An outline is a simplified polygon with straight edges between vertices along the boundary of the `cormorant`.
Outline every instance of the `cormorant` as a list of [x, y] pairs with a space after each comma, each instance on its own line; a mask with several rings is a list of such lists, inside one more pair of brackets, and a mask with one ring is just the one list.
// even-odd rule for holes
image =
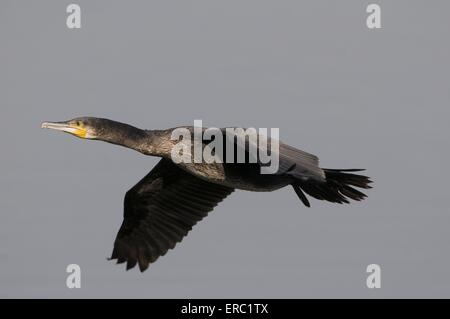
[[[171, 157], [171, 149], [177, 141], [170, 139], [174, 128], [165, 130], [143, 130], [130, 125], [106, 119], [90, 117], [82, 117], [63, 122], [44, 122], [41, 127], [67, 132], [80, 138], [99, 140], [133, 149], [143, 154], [161, 157], [159, 163], [140, 181], [126, 193], [124, 200], [124, 219], [114, 243], [113, 251], [110, 259], [117, 259], [117, 263], [126, 263], [127, 270], [138, 264], [141, 271], [145, 271], [148, 266], [183, 239], [196, 223], [206, 216], [214, 207], [236, 189], [255, 191], [272, 191], [290, 185], [306, 207], [311, 206], [305, 193], [317, 199], [337, 203], [349, 203], [349, 199], [359, 201], [367, 196], [353, 187], [368, 189], [371, 181], [368, 177], [353, 173], [362, 170], [352, 169], [340, 170], [319, 168], [318, 157], [279, 142], [279, 168], [276, 174], [260, 174], [261, 163], [175, 163]], [[185, 127], [191, 131], [193, 127]]]

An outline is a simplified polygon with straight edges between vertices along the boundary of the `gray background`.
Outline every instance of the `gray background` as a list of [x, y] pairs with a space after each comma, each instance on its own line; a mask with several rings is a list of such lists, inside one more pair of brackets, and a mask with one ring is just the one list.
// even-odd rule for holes
[[[382, 6], [382, 30], [369, 30], [365, 25], [367, 1], [248, 1], [76, 1], [82, 8], [82, 30], [69, 30], [65, 25], [67, 1], [0, 1], [0, 143], [1, 147], [0, 214], [0, 297], [290, 297], [450, 297], [450, 280], [448, 190], [450, 153], [448, 148], [449, 126], [449, 1], [375, 1]], [[107, 117], [151, 129], [193, 124], [193, 119], [202, 119], [205, 126], [279, 127], [282, 140], [319, 156], [323, 167], [341, 168], [364, 167], [376, 182], [366, 201], [343, 206], [313, 200], [311, 209], [304, 208], [290, 188], [271, 193], [236, 192], [201, 222], [179, 246], [151, 266], [147, 272], [129, 271], [106, 260], [122, 218], [123, 193], [149, 171], [158, 160], [101, 142], [83, 141], [64, 134], [39, 129], [42, 120], [67, 120], [82, 115]], [[366, 265], [373, 263], [382, 265], [382, 289], [366, 289]], [[82, 270], [82, 288], [69, 290], [65, 285], [67, 264], [78, 263]]]

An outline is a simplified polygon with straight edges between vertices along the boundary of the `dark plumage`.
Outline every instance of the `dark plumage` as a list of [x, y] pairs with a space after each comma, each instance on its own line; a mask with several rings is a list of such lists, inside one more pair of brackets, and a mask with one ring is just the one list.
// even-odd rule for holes
[[[347, 170], [323, 169], [318, 167], [318, 157], [279, 142], [279, 170], [274, 174], [260, 174], [261, 163], [174, 163], [171, 158], [171, 150], [177, 141], [171, 140], [171, 134], [174, 129], [149, 131], [106, 119], [84, 117], [64, 122], [44, 122], [41, 127], [64, 131], [81, 138], [100, 140], [130, 148], [147, 155], [157, 156], [163, 159], [140, 181], [126, 193], [124, 201], [124, 220], [115, 240], [111, 259], [117, 259], [118, 263], [127, 263], [127, 269], [133, 268], [137, 263], [142, 271], [182, 240], [197, 222], [203, 218], [221, 201], [236, 189], [255, 191], [272, 191], [290, 185], [305, 206], [311, 207], [305, 193], [316, 199], [337, 203], [347, 203], [351, 200], [360, 201], [367, 196], [355, 188], [369, 189], [370, 178], [355, 173], [362, 170], [351, 169]], [[191, 131], [193, 127], [185, 127]]]

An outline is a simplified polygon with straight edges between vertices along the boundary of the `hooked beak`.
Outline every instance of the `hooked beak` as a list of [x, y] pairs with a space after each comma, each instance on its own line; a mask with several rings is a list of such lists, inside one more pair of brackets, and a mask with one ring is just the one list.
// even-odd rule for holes
[[85, 138], [86, 136], [86, 131], [84, 128], [71, 124], [67, 122], [44, 122], [41, 124], [41, 128], [51, 129], [66, 132], [81, 138]]

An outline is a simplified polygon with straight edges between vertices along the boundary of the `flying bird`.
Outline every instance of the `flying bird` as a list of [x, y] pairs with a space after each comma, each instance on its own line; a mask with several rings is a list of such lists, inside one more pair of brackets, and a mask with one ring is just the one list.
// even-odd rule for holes
[[[314, 198], [335, 203], [347, 203], [351, 200], [360, 201], [367, 196], [355, 188], [369, 189], [371, 181], [367, 176], [356, 174], [361, 169], [320, 169], [318, 157], [283, 143], [279, 142], [279, 168], [275, 174], [261, 174], [261, 162], [251, 163], [221, 162], [207, 163], [177, 163], [172, 160], [171, 150], [178, 141], [171, 137], [175, 128], [163, 130], [143, 130], [130, 125], [102, 118], [88, 117], [80, 117], [68, 121], [60, 122], [44, 122], [41, 127], [66, 132], [83, 139], [99, 140], [133, 149], [145, 155], [156, 156], [161, 158], [157, 165], [141, 180], [126, 193], [124, 199], [124, 219], [115, 240], [111, 258], [119, 263], [126, 263], [127, 270], [138, 265], [141, 272], [181, 241], [198, 221], [204, 218], [216, 205], [237, 189], [252, 191], [273, 191], [290, 185], [304, 205], [310, 208], [310, 203], [305, 193]], [[185, 126], [188, 130], [193, 131], [193, 127]]]

